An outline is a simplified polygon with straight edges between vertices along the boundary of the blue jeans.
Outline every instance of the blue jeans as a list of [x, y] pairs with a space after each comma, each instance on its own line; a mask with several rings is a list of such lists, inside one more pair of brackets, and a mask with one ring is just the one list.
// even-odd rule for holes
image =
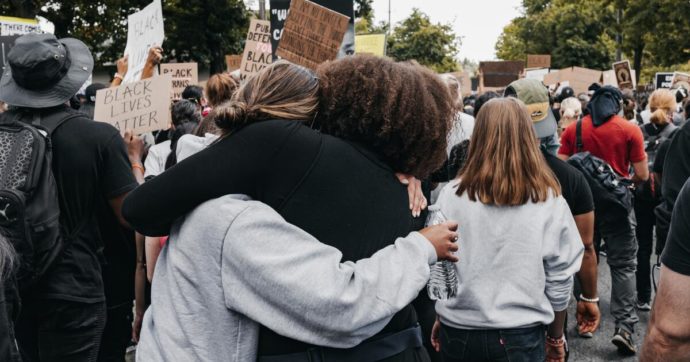
[[446, 326], [442, 324], [440, 333], [441, 351], [443, 362], [505, 362], [539, 362], [545, 360], [545, 326], [540, 326], [521, 329], [487, 330], [462, 330]]

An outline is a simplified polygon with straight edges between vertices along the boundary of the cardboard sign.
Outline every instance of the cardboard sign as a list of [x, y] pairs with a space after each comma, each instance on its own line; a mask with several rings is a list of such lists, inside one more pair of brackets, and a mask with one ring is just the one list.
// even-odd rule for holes
[[226, 64], [227, 72], [231, 73], [232, 72], [241, 68], [242, 55], [226, 55], [225, 60], [226, 60]]
[[22, 35], [30, 33], [40, 33], [39, 22], [35, 19], [20, 18], [14, 17], [0, 16], [0, 35], [4, 36], [17, 35]]
[[631, 70], [630, 64], [631, 63], [627, 60], [619, 62], [613, 63], [612, 67], [615, 73], [618, 86], [621, 89], [634, 89], [634, 81]]
[[174, 100], [181, 99], [181, 95], [185, 88], [190, 85], [196, 85], [198, 82], [198, 67], [197, 63], [168, 63], [160, 65], [160, 71], [162, 75], [170, 75], [172, 78], [172, 86], [171, 99]]
[[551, 66], [551, 55], [527, 55], [527, 68], [550, 68]]
[[4, 71], [7, 61], [7, 57], [10, 50], [14, 44], [15, 40], [20, 36], [18, 35], [14, 35], [10, 36], [0, 36], [0, 78]]
[[378, 56], [384, 56], [386, 52], [386, 34], [369, 34], [365, 35], [355, 35], [355, 52], [359, 54], [370, 54]]
[[576, 95], [580, 93], [587, 93], [589, 86], [593, 83], [599, 83], [602, 76], [602, 71], [579, 67], [571, 67], [569, 68], [565, 68], [557, 71], [553, 71], [544, 77], [544, 84], [549, 85], [554, 85], [559, 83], [568, 82], [569, 86], [573, 89]]
[[544, 80], [546, 76], [550, 72], [548, 68], [541, 68], [537, 69], [529, 69], [525, 71], [525, 78], [528, 79], [535, 79], [539, 81], [544, 82]]
[[307, 0], [293, 0], [291, 6], [279, 44], [276, 55], [297, 64], [313, 69], [323, 62], [336, 59], [341, 46], [344, 35], [348, 28], [349, 17], [328, 9]]
[[606, 85], [616, 87], [618, 87], [615, 71], [613, 70], [602, 71], [602, 76], [601, 81], [602, 85]]
[[141, 74], [148, 56], [149, 49], [154, 46], [161, 46], [164, 40], [164, 27], [161, 0], [153, 0], [153, 2], [140, 11], [129, 15], [128, 20], [128, 26], [127, 43], [124, 54], [128, 56], [129, 69], [124, 78], [123, 83], [133, 82], [141, 79]]
[[524, 70], [524, 62], [520, 61], [484, 61], [480, 63], [479, 70], [481, 77], [480, 86], [483, 91], [485, 87], [496, 88], [505, 87], [514, 81], [520, 78]]
[[655, 74], [655, 89], [671, 89], [673, 85], [673, 83], [674, 73], [670, 72], [666, 73], [664, 72], [660, 72]]
[[281, 37], [285, 21], [288, 15], [290, 4], [290, 0], [270, 0], [270, 16], [271, 38], [271, 43], [273, 55], [273, 60], [277, 59], [275, 53], [278, 47], [279, 41]]
[[686, 90], [690, 90], [690, 75], [685, 73], [678, 72], [674, 72], [674, 74], [672, 84], [672, 88], [674, 89], [682, 87], [686, 89]]
[[248, 31], [244, 51], [242, 58], [240, 71], [242, 80], [251, 75], [257, 73], [272, 63], [272, 59], [270, 27], [270, 21], [264, 20], [252, 19]]
[[111, 124], [122, 133], [128, 130], [133, 130], [136, 135], [157, 130], [168, 129], [170, 124], [170, 100], [169, 95], [172, 89], [172, 77], [168, 75], [161, 75], [113, 88], [107, 88], [97, 91], [94, 120]]

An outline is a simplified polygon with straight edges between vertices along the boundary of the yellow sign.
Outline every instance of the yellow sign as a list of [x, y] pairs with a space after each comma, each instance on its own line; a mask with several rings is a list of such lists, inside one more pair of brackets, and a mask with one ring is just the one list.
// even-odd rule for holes
[[13, 35], [21, 35], [29, 33], [35, 33], [40, 32], [38, 20], [34, 19], [19, 18], [15, 17], [0, 16], [0, 35], [6, 36]]
[[355, 35], [355, 52], [362, 54], [362, 53], [375, 55], [378, 56], [384, 56], [386, 47], [386, 34], [370, 34], [366, 35]]

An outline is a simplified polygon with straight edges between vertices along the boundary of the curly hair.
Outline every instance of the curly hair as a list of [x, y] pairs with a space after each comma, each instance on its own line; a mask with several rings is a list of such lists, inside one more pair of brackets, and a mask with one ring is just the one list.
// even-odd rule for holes
[[320, 65], [317, 70], [320, 86], [320, 104], [315, 124], [325, 133], [348, 140], [362, 143], [380, 155], [395, 171], [413, 175], [419, 178], [425, 178], [440, 167], [446, 159], [447, 139], [454, 113], [453, 100], [445, 83], [437, 74], [417, 64], [411, 63], [397, 63], [387, 58], [364, 55], [356, 55]]

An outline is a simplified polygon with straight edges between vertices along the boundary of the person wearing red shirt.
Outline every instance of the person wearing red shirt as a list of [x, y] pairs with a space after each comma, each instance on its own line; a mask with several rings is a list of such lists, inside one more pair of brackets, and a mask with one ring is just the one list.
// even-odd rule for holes
[[[608, 163], [619, 176], [632, 179], [636, 184], [648, 180], [649, 174], [643, 136], [639, 127], [627, 121], [619, 115], [622, 102], [622, 95], [618, 89], [606, 86], [596, 91], [587, 108], [590, 114], [582, 119], [582, 151], [587, 151]], [[635, 324], [639, 321], [635, 308], [637, 253], [638, 247], [635, 231], [636, 221], [632, 207], [627, 218], [613, 222], [596, 222], [597, 233], [607, 244], [607, 262], [611, 270], [612, 281], [611, 312], [616, 321], [615, 333], [612, 342], [622, 354], [636, 354], [636, 348], [632, 338]], [[562, 133], [559, 157], [564, 160], [578, 152], [576, 131], [577, 123], [573, 123]], [[632, 165], [633, 173], [629, 173]]]

